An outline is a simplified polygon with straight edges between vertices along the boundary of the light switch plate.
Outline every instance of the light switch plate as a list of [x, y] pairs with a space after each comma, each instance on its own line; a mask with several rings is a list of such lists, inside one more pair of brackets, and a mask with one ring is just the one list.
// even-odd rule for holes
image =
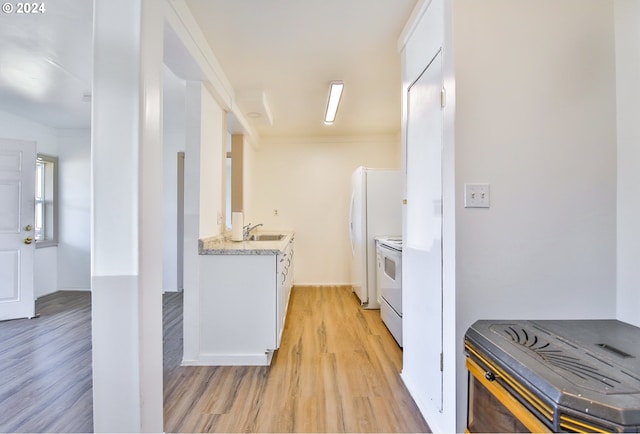
[[464, 201], [464, 208], [489, 208], [490, 204], [490, 191], [488, 183], [478, 183], [476, 184], [465, 184]]

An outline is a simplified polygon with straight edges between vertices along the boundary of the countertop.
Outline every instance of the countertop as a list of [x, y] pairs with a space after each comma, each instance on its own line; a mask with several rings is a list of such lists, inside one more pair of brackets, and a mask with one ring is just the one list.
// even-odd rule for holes
[[231, 241], [231, 234], [227, 233], [223, 235], [215, 237], [211, 237], [199, 240], [199, 255], [276, 255], [284, 251], [294, 235], [294, 231], [286, 230], [265, 230], [252, 232], [254, 235], [284, 234], [283, 239], [275, 241]]

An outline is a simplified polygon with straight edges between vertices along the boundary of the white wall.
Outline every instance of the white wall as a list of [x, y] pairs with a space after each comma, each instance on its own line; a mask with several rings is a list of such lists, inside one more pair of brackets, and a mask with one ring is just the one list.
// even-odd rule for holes
[[35, 249], [35, 285], [34, 290], [36, 298], [60, 290], [90, 290], [90, 234], [89, 230], [90, 158], [90, 134], [88, 130], [57, 130], [5, 112], [0, 112], [0, 126], [3, 137], [37, 141], [37, 151], [58, 157], [59, 186], [58, 191], [59, 221], [58, 246]]
[[200, 260], [198, 253], [198, 244], [200, 236], [200, 207], [201, 133], [201, 112], [202, 86], [200, 82], [189, 81], [186, 86], [185, 109], [185, 175], [184, 186], [185, 190], [184, 203], [184, 269], [183, 348], [183, 360], [197, 360], [200, 352]]
[[57, 155], [58, 147], [58, 143], [57, 130], [12, 114], [4, 111], [0, 111], [0, 137], [12, 139], [30, 140], [37, 142], [37, 152], [41, 152], [53, 155]]
[[[348, 218], [351, 188], [351, 174], [359, 165], [381, 168], [400, 168], [400, 156], [397, 137], [374, 137], [349, 140], [301, 140], [294, 142], [261, 144], [259, 150], [253, 154], [253, 165], [248, 184], [251, 207], [244, 220], [254, 224], [263, 223], [266, 229], [295, 229], [296, 260], [294, 279], [295, 284], [349, 284], [350, 252], [348, 228]], [[278, 216], [274, 216], [274, 210], [278, 210]]]
[[184, 150], [185, 134], [185, 130], [165, 129], [163, 133], [163, 239], [163, 291], [178, 291], [177, 251], [177, 153]]
[[616, 30], [616, 40], [618, 156], [617, 247], [617, 263], [618, 269], [617, 278], [618, 290], [617, 299], [618, 319], [640, 326], [640, 274], [638, 273], [640, 253], [640, 229], [637, 224], [640, 220], [640, 165], [640, 99], [640, 3], [636, 0], [617, 0], [615, 4]]
[[91, 238], [90, 217], [91, 195], [91, 143], [90, 130], [60, 130], [59, 135], [59, 169], [58, 173], [59, 187], [59, 231], [58, 254], [58, 273], [57, 290], [90, 290], [91, 286], [90, 268], [91, 264], [90, 252]]
[[58, 247], [35, 248], [35, 284], [34, 291], [36, 298], [60, 290], [90, 290], [90, 130], [59, 130], [4, 112], [0, 112], [0, 137], [37, 141], [37, 152], [58, 157]]
[[[466, 417], [466, 377], [462, 352], [463, 334], [470, 324], [481, 318], [611, 318], [616, 316], [616, 150], [614, 26], [613, 4], [607, 0], [582, 1], [531, 0], [515, 2], [508, 0], [455, 0], [453, 20], [456, 108], [455, 123], [456, 241], [457, 354], [458, 430], [464, 429]], [[487, 182], [491, 184], [491, 209], [463, 209], [463, 185], [468, 182]]]
[[200, 279], [202, 258], [198, 254], [198, 239], [219, 235], [225, 220], [216, 221], [218, 214], [223, 215], [223, 174], [222, 165], [227, 162], [222, 157], [226, 150], [225, 142], [226, 130], [224, 122], [225, 114], [204, 85], [199, 82], [187, 82], [186, 93], [185, 189], [184, 296], [184, 342], [183, 361], [188, 364], [199, 364], [200, 357], [201, 325], [200, 317], [208, 313], [201, 310], [201, 294]]
[[257, 151], [245, 136], [244, 138], [243, 151], [243, 208], [245, 219], [251, 218], [253, 211], [252, 205], [254, 201], [255, 196], [253, 187], [256, 183], [256, 179], [254, 174], [256, 170]]
[[[56, 130], [46, 126], [0, 110], [0, 137], [4, 138], [36, 141], [36, 151], [54, 156], [58, 155], [58, 139]], [[58, 247], [51, 246], [44, 248], [36, 248], [34, 255], [34, 268], [39, 271], [34, 275], [34, 296], [37, 298], [56, 291], [57, 289], [58, 270], [57, 266], [58, 258]]]
[[91, 239], [93, 386], [93, 416], [95, 432], [145, 432], [162, 430], [162, 256], [161, 249], [162, 215], [162, 89], [163, 8], [142, 0], [109, 1], [95, 0], [94, 7], [91, 167]]
[[162, 236], [163, 246], [163, 291], [177, 291], [182, 284], [178, 282], [177, 231], [177, 152], [185, 150], [186, 133], [185, 128], [185, 110], [186, 82], [173, 74], [168, 68], [164, 66], [163, 75], [163, 232]]
[[225, 226], [223, 208], [225, 193], [223, 180], [226, 176], [226, 116], [224, 111], [218, 104], [205, 85], [202, 85], [201, 114], [202, 118], [201, 129], [201, 154], [200, 183], [201, 187], [200, 196], [200, 237], [204, 238], [221, 234]]

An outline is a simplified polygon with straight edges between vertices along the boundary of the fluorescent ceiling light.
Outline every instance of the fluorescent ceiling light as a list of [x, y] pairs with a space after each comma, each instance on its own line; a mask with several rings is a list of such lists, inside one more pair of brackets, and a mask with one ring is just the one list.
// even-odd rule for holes
[[328, 125], [332, 124], [334, 122], [344, 85], [343, 81], [332, 81], [328, 100], [324, 123]]

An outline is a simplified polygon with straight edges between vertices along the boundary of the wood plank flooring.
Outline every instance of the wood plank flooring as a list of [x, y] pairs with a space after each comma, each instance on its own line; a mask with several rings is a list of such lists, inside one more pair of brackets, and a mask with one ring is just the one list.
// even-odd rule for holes
[[63, 291], [40, 298], [36, 303], [36, 311], [40, 316], [36, 318], [0, 322], [0, 432], [93, 432], [92, 406], [91, 309], [89, 292]]
[[[178, 321], [165, 318], [165, 430], [169, 432], [430, 432], [428, 427], [399, 377], [402, 356], [401, 351], [381, 321], [378, 310], [362, 310], [351, 290], [341, 287], [294, 287], [281, 347], [275, 354], [270, 367], [181, 367], [175, 353], [180, 353], [182, 331]], [[167, 305], [178, 304], [166, 298]]]
[[[362, 310], [353, 294], [344, 287], [295, 287], [292, 293], [288, 317], [281, 348], [276, 353], [270, 367], [182, 367], [182, 293], [169, 293], [164, 295], [164, 354], [165, 432], [428, 432], [429, 428], [400, 380], [401, 351], [380, 320], [378, 311]], [[86, 292], [57, 292], [36, 301], [37, 319], [0, 322], [0, 432], [89, 432], [93, 431], [92, 412], [91, 330], [91, 294]]]

